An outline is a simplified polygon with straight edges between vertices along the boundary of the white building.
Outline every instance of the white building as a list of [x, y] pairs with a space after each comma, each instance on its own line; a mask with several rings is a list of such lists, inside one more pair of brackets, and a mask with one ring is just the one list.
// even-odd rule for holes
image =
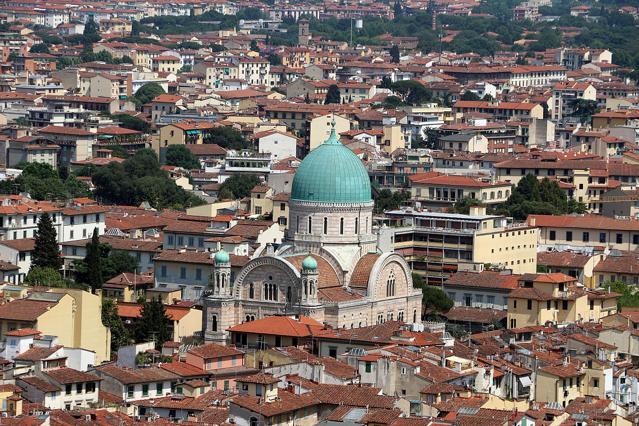
[[271, 130], [255, 134], [254, 137], [258, 142], [258, 149], [260, 153], [270, 153], [272, 159], [277, 160], [292, 157], [297, 157], [298, 138], [291, 134], [286, 132], [276, 131]]

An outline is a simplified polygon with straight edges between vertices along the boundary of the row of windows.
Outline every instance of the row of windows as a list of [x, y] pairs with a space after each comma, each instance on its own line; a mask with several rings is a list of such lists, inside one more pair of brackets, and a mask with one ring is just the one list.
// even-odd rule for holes
[[[180, 267], [179, 271], [179, 275], [180, 279], [184, 280], [187, 279], [187, 268], [185, 267]], [[195, 271], [195, 278], [193, 278], [197, 281], [201, 281], [203, 278], [202, 269], [200, 268], [196, 268]], [[167, 266], [163, 264], [160, 268], [160, 277], [165, 278], [167, 277]]]
[[[191, 247], [195, 247], [195, 241], [196, 243], [195, 237], [191, 236], [185, 237], [180, 235], [176, 237], [173, 235], [168, 235], [167, 237], [168, 245], [170, 246], [174, 245], [175, 241], [177, 241], [177, 246], [181, 247], [185, 245], [185, 241], [187, 242], [187, 246]], [[204, 247], [204, 237], [197, 237], [197, 247], [202, 248]]]
[[[615, 244], [624, 244], [624, 235], [621, 233], [615, 233]], [[582, 242], [590, 242], [591, 240], [589, 231], [583, 231], [581, 237]], [[557, 238], [557, 231], [553, 230], [549, 230], [548, 239], [551, 241], [555, 241]], [[607, 243], [607, 232], [600, 232], [598, 240], [601, 243]], [[573, 231], [565, 231], [565, 241], [573, 241]], [[632, 244], [639, 245], [639, 234], [632, 234]]]

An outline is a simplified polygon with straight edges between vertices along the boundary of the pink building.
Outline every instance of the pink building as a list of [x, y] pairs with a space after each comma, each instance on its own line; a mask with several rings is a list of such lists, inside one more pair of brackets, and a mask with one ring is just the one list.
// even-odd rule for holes
[[235, 388], [235, 379], [239, 376], [252, 374], [256, 371], [245, 367], [245, 353], [232, 347], [212, 343], [206, 345], [193, 348], [186, 353], [186, 363], [212, 374], [211, 383], [215, 383], [217, 389], [231, 390]]

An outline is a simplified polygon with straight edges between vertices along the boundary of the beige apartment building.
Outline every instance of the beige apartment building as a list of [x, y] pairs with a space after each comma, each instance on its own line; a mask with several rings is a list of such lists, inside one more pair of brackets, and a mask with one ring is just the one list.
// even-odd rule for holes
[[546, 274], [534, 274], [524, 275], [519, 281], [520, 287], [512, 291], [509, 295], [507, 325], [511, 329], [534, 326], [541, 326], [549, 324], [561, 324], [574, 323], [579, 321], [588, 322], [598, 322], [602, 317], [617, 313], [617, 294], [604, 291], [589, 290], [576, 285], [576, 278], [560, 273], [548, 273]]
[[422, 207], [451, 207], [457, 202], [465, 198], [480, 200], [483, 205], [496, 205], [505, 202], [511, 194], [512, 185], [510, 183], [494, 181], [469, 176], [447, 175], [437, 172], [426, 172], [409, 176], [411, 196], [412, 201], [421, 203]]
[[516, 185], [525, 176], [530, 174], [540, 179], [546, 178], [558, 181], [559, 186], [565, 191], [568, 197], [586, 205], [591, 213], [599, 213], [602, 208], [600, 197], [609, 190], [618, 187], [619, 183], [612, 179], [604, 161], [588, 159], [516, 159], [503, 161], [494, 165], [496, 179]]
[[546, 215], [529, 215], [527, 224], [539, 228], [539, 244], [551, 246], [562, 245], [578, 247], [587, 247], [600, 246], [623, 251], [635, 251], [639, 249], [639, 220], [631, 218], [620, 219], [596, 215], [564, 215], [560, 216]]
[[535, 273], [537, 265], [537, 229], [530, 225], [509, 223], [505, 216], [487, 215], [484, 208], [476, 207], [471, 209], [470, 215], [432, 212], [409, 209], [388, 211], [382, 221], [380, 241], [391, 246], [395, 251], [403, 254], [414, 272], [422, 275], [431, 284], [441, 284], [451, 275], [459, 270], [480, 271], [488, 264], [510, 270], [515, 274]]

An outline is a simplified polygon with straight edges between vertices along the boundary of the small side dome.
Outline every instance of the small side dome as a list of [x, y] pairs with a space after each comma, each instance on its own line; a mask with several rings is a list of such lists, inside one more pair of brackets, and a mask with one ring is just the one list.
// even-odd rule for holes
[[228, 253], [222, 249], [215, 254], [214, 259], [216, 264], [226, 264], [230, 262], [230, 257]]
[[309, 255], [303, 260], [302, 265], [303, 270], [317, 270], [317, 262], [314, 258]]

